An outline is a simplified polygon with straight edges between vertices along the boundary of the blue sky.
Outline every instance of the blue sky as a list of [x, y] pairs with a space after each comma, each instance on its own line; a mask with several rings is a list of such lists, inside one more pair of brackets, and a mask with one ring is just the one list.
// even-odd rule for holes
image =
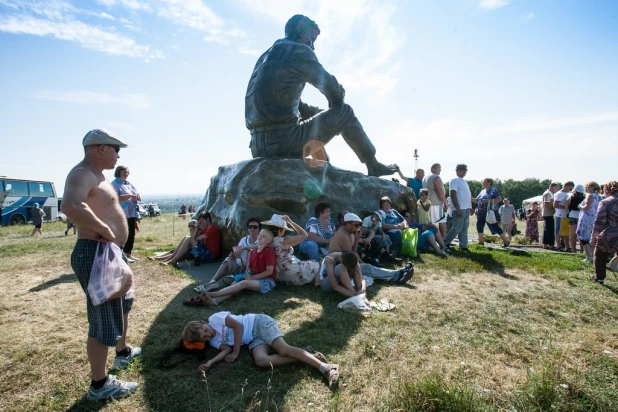
[[[322, 32], [316, 43], [316, 53], [322, 64], [346, 88], [346, 100], [354, 109], [377, 149], [379, 161], [399, 164], [406, 175], [414, 174], [413, 150], [418, 148], [420, 168], [441, 162], [445, 178], [451, 178], [456, 163], [468, 163], [468, 178], [494, 177], [520, 179], [528, 177], [603, 182], [616, 179], [616, 150], [618, 134], [618, 2], [613, 0], [567, 1], [498, 0], [420, 1], [373, 0], [343, 1], [245, 0], [208, 1], [192, 0], [46, 0], [0, 0], [0, 138], [1, 142], [0, 175], [52, 180], [61, 194], [67, 172], [82, 158], [81, 138], [92, 128], [103, 127], [114, 131], [131, 146], [121, 151], [119, 163], [131, 167], [130, 179], [143, 194], [204, 193], [218, 167], [250, 158], [249, 134], [244, 125], [244, 92], [257, 57], [282, 35], [285, 22], [296, 13], [306, 14], [318, 23]], [[334, 166], [365, 172], [365, 168], [339, 136], [326, 147]], [[326, 99], [308, 85], [302, 100], [326, 108]]]

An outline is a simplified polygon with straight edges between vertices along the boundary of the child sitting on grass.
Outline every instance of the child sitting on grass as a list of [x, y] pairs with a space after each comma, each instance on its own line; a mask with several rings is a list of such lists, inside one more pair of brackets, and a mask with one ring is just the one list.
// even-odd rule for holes
[[264, 294], [272, 290], [276, 284], [276, 258], [274, 250], [268, 246], [273, 240], [273, 235], [268, 229], [262, 229], [258, 235], [257, 240], [258, 246], [251, 251], [244, 279], [240, 279], [230, 286], [215, 292], [201, 292], [201, 300], [207, 305], [216, 306], [221, 302], [246, 289], [258, 292]]
[[[276, 321], [269, 316], [262, 314], [233, 315], [229, 312], [217, 312], [210, 317], [208, 321], [192, 321], [187, 324], [183, 333], [183, 345], [194, 347], [198, 344], [207, 342], [213, 347], [221, 351], [216, 356], [200, 366], [197, 372], [206, 372], [215, 364], [223, 360], [229, 363], [233, 362], [239, 357], [240, 346], [247, 344], [257, 367], [272, 367], [289, 364], [298, 361], [303, 362], [319, 370], [328, 381], [329, 388], [333, 391], [337, 389], [339, 373], [337, 364], [328, 364], [323, 354], [316, 352], [310, 347], [303, 349], [288, 345], [285, 341]], [[270, 354], [271, 348], [275, 350], [276, 354]]]

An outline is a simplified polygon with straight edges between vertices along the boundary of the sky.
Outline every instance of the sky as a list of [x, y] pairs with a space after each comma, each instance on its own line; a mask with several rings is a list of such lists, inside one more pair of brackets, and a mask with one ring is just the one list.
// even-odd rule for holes
[[[494, 178], [519, 180], [530, 177], [583, 183], [592, 179], [600, 183], [618, 179], [616, 162], [618, 127], [618, 0], [447, 0], [435, 1], [413, 0], [151, 0], [0, 0], [0, 174], [14, 178], [52, 180], [61, 195], [68, 171], [83, 158], [82, 138], [90, 128], [105, 128], [114, 132], [130, 146], [121, 150], [118, 163], [130, 167], [130, 180], [143, 195], [204, 193], [219, 167], [250, 159], [249, 134], [244, 122], [244, 94], [256, 59], [278, 39], [284, 37], [284, 24], [293, 14], [305, 14], [318, 23], [321, 31], [314, 48], [319, 61], [346, 89], [346, 102], [351, 105], [377, 150], [378, 161], [398, 164], [405, 175], [413, 176], [415, 167], [414, 150], [419, 151], [418, 166], [428, 171], [432, 163], [441, 163], [445, 180], [453, 177], [456, 163], [468, 164], [468, 179]], [[365, 173], [366, 169], [339, 135], [326, 146], [333, 166]], [[302, 101], [327, 109], [327, 100], [310, 85], [306, 86]], [[105, 173], [112, 180], [113, 170]]]

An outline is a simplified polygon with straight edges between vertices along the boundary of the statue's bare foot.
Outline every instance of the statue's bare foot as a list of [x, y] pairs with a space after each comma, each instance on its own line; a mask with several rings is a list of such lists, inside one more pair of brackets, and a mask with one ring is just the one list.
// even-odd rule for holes
[[366, 164], [368, 171], [368, 176], [376, 176], [376, 177], [380, 176], [391, 175], [397, 172], [398, 168], [397, 164], [388, 165], [388, 166], [381, 163], [375, 159], [367, 163]]

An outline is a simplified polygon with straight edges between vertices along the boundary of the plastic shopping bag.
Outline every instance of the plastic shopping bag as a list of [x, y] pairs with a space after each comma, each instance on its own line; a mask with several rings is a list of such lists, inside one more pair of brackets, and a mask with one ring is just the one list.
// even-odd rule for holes
[[134, 287], [132, 283], [132, 272], [126, 263], [122, 258], [122, 252], [119, 247], [112, 242], [98, 243], [87, 289], [94, 306], [98, 306], [111, 298], [115, 298], [117, 293], [126, 285], [126, 282], [131, 281], [131, 286], [127, 293], [127, 297], [132, 298]]
[[337, 306], [337, 308], [346, 311], [361, 313], [371, 313], [370, 303], [367, 298], [365, 294], [359, 294], [351, 297], [341, 302]]
[[402, 245], [401, 249], [400, 254], [412, 257], [417, 257], [418, 229], [409, 229], [402, 230]]

